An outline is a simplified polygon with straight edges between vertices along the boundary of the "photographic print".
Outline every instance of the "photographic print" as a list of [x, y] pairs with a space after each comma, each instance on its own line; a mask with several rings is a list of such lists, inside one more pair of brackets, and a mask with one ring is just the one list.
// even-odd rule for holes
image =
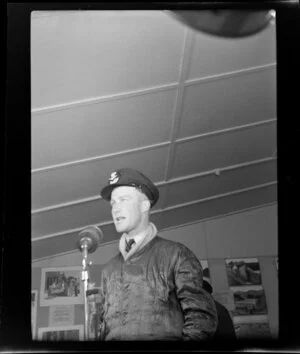
[[38, 340], [43, 341], [83, 341], [84, 327], [83, 325], [72, 325], [74, 326], [57, 327], [53, 327], [39, 328], [38, 333]]
[[31, 323], [32, 335], [32, 339], [36, 339], [36, 326], [37, 308], [37, 304], [38, 290], [31, 290]]
[[40, 300], [40, 305], [42, 306], [76, 304], [83, 304], [83, 285], [81, 279], [81, 267], [64, 267], [60, 268], [46, 268], [42, 269], [41, 283]]
[[250, 285], [258, 285], [262, 284], [261, 279], [261, 274], [258, 259], [254, 258], [245, 258], [243, 259], [228, 259], [224, 262], [226, 262], [226, 269], [229, 286]]
[[50, 327], [61, 326], [65, 326], [74, 325], [75, 315], [75, 310], [74, 305], [57, 305], [55, 306], [50, 306], [49, 311], [49, 325]]
[[234, 326], [237, 338], [238, 339], [254, 339], [252, 338], [261, 339], [271, 339], [271, 333], [267, 316], [251, 316], [247, 318], [243, 317], [234, 317]]
[[234, 316], [245, 315], [250, 315], [267, 314], [267, 307], [265, 295], [264, 291], [262, 286], [252, 286], [250, 287], [242, 287], [230, 288], [233, 292], [234, 302], [235, 308], [233, 314]]

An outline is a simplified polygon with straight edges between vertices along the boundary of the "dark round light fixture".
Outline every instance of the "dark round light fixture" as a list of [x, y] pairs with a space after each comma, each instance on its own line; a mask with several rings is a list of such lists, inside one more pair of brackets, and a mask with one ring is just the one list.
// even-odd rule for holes
[[275, 20], [275, 10], [229, 10], [217, 9], [215, 10], [191, 10], [167, 11], [169, 15], [191, 28], [198, 31], [204, 32], [204, 33], [221, 37], [233, 38], [237, 38], [249, 36], [259, 33]]

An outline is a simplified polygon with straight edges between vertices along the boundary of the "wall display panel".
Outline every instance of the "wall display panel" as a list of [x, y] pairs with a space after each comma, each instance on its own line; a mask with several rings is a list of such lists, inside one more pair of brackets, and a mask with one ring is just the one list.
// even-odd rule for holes
[[36, 330], [37, 312], [38, 293], [38, 290], [31, 290], [31, 321], [32, 339], [35, 340], [36, 338]]
[[74, 325], [75, 319], [75, 310], [74, 305], [58, 305], [56, 306], [50, 306], [49, 309], [49, 327], [64, 326]]
[[81, 280], [81, 267], [62, 267], [60, 268], [43, 268], [42, 270], [41, 279], [40, 306], [63, 305], [79, 304], [83, 304], [83, 284]]
[[73, 325], [75, 326], [55, 327], [47, 327], [39, 328], [38, 333], [38, 340], [45, 341], [79, 341], [83, 340], [84, 326], [82, 325]]
[[230, 286], [256, 285], [261, 284], [261, 274], [260, 269], [259, 262], [257, 258], [243, 258], [241, 259], [226, 259], [226, 269], [228, 280], [229, 287]]
[[262, 286], [245, 286], [241, 287], [230, 287], [233, 292], [234, 301], [235, 309], [233, 313], [234, 316], [247, 315], [256, 315], [267, 314], [267, 304], [264, 290]]
[[234, 326], [236, 334], [237, 339], [271, 339], [271, 333], [269, 324], [267, 316], [252, 316], [246, 319], [243, 317], [234, 317]]

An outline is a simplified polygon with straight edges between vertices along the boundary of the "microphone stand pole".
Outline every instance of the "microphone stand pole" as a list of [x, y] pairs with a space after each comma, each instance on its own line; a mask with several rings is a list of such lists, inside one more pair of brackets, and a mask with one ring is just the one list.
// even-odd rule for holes
[[89, 311], [87, 295], [88, 287], [89, 276], [88, 272], [88, 268], [93, 262], [87, 262], [87, 257], [88, 253], [91, 253], [95, 251], [100, 241], [103, 237], [102, 231], [98, 227], [92, 226], [80, 232], [76, 243], [78, 248], [82, 253], [83, 257], [82, 264], [82, 279], [84, 287], [84, 307], [85, 321], [84, 340], [90, 339], [89, 332], [88, 327], [89, 329]]
[[89, 318], [88, 309], [87, 292], [88, 288], [88, 281], [89, 277], [88, 274], [88, 268], [89, 264], [87, 262], [88, 246], [86, 242], [84, 242], [82, 246], [82, 251], [83, 257], [82, 264], [83, 268], [82, 273], [82, 279], [84, 287], [84, 307], [85, 321], [84, 340], [88, 340], [88, 322]]

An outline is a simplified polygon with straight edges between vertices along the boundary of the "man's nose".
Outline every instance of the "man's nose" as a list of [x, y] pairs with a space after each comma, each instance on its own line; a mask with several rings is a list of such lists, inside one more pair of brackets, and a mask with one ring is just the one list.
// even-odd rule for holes
[[114, 203], [112, 207], [112, 212], [115, 213], [119, 211], [120, 209], [120, 205], [118, 203]]

